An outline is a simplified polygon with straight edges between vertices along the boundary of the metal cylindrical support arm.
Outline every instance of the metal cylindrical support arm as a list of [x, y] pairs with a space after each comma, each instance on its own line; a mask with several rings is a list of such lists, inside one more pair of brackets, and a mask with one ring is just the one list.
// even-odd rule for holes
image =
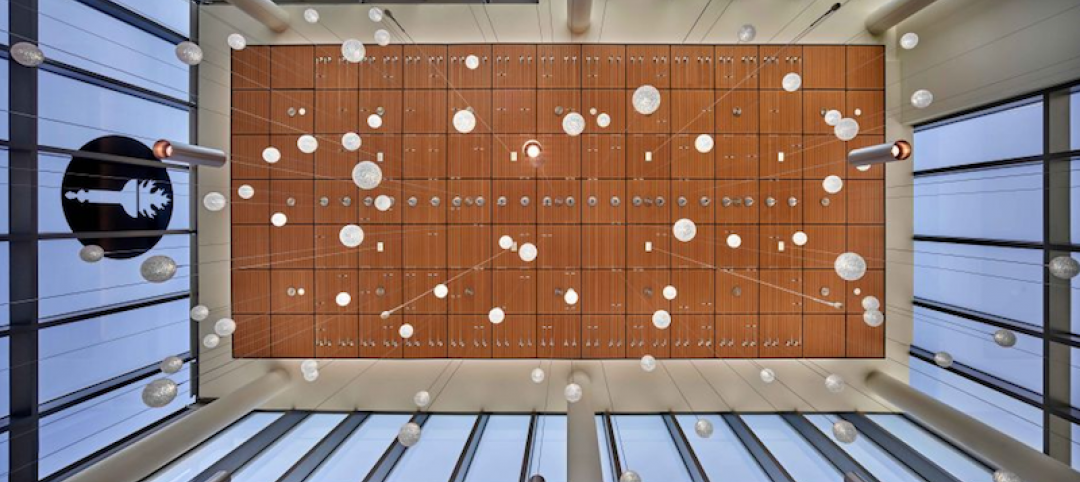
[[891, 143], [886, 143], [853, 150], [848, 155], [847, 159], [849, 164], [856, 167], [905, 160], [909, 158], [912, 152], [911, 146], [907, 141], [901, 140]]
[[289, 374], [281, 369], [277, 369], [263, 375], [225, 396], [198, 409], [175, 422], [136, 442], [69, 478], [67, 482], [133, 482], [141, 480], [230, 425], [278, 394], [288, 386]]
[[179, 143], [167, 140], [160, 140], [155, 143], [153, 149], [154, 155], [160, 160], [165, 161], [220, 168], [226, 163], [227, 158], [224, 152], [221, 150]]
[[567, 482], [592, 482], [602, 480], [602, 473], [599, 446], [599, 440], [596, 429], [595, 414], [591, 400], [591, 380], [588, 375], [580, 371], [576, 371], [571, 374], [571, 381], [581, 386], [583, 393], [581, 400], [569, 404], [567, 412]]
[[587, 31], [591, 25], [591, 20], [592, 0], [567, 0], [567, 26], [572, 33], [581, 34]]
[[1029, 481], [1080, 482], [1080, 472], [1073, 471], [1070, 467], [937, 400], [882, 372], [874, 371], [867, 376], [866, 385], [878, 395], [905, 412], [927, 424], [964, 448], [983, 457], [992, 463]]
[[289, 13], [276, 4], [271, 0], [228, 0], [229, 2], [273, 31], [279, 33], [286, 31], [289, 27], [289, 23], [290, 17]]
[[869, 15], [865, 21], [865, 25], [868, 31], [874, 35], [879, 35], [903, 21], [937, 0], [893, 0], [888, 3], [880, 7]]

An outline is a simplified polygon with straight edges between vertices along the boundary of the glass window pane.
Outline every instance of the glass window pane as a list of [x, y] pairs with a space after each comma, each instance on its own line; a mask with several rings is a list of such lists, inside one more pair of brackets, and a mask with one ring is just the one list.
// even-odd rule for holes
[[917, 297], [970, 309], [1042, 326], [1043, 267], [1041, 251], [1035, 250], [927, 242], [915, 242], [914, 292]]
[[0, 418], [7, 417], [10, 413], [10, 341], [8, 336], [0, 337]]
[[[82, 245], [78, 240], [48, 240], [39, 242], [39, 316], [45, 318], [63, 314], [162, 295], [190, 291], [189, 265], [190, 235], [168, 235], [161, 238], [154, 248], [137, 257], [128, 259], [113, 259], [107, 258], [95, 263], [84, 263], [77, 257]], [[171, 280], [161, 283], [148, 283], [141, 276], [139, 267], [146, 258], [159, 254], [171, 257], [178, 265], [177, 273]]]
[[189, 138], [189, 112], [75, 80], [39, 69], [39, 141], [41, 145], [77, 150], [90, 141], [100, 137], [113, 135], [133, 138], [149, 146], [161, 139], [176, 139], [186, 143]]
[[792, 476], [796, 482], [817, 482], [831, 480], [842, 480], [843, 475], [788, 424], [779, 415], [747, 415], [741, 417], [744, 421], [765, 446], [780, 463]]
[[0, 482], [8, 482], [9, 478], [9, 454], [10, 450], [9, 445], [9, 436], [8, 432], [0, 433]]
[[932, 397], [968, 415], [980, 420], [994, 420], [994, 428], [1038, 450], [1042, 450], [1042, 411], [1003, 393], [974, 382], [916, 358], [910, 358], [910, 385]]
[[[9, 42], [9, 35], [8, 33], [10, 29], [9, 24], [9, 0], [0, 0], [0, 30], [0, 43], [7, 45]], [[6, 480], [6, 477], [2, 480]]]
[[[10, 105], [9, 100], [9, 74], [10, 62], [8, 59], [0, 58], [0, 73], [5, 88], [0, 89], [0, 106], [3, 110], [3, 115], [0, 115], [0, 138], [7, 140], [10, 139], [9, 124], [10, 121], [9, 116]], [[8, 12], [7, 0], [0, 3], [0, 9], [2, 9], [5, 17]], [[7, 29], [5, 28], [1, 34], [5, 39], [7, 36]]]
[[10, 278], [10, 246], [8, 242], [0, 242], [0, 326], [8, 326], [10, 323]]
[[168, 28], [185, 37], [190, 37], [190, 3], [182, 0], [160, 0], [156, 1], [136, 0], [112, 0], [113, 2], [121, 5]]
[[807, 419], [853, 459], [879, 480], [894, 482], [921, 482], [925, 480], [897, 461], [874, 442], [863, 436], [858, 437], [854, 442], [849, 444], [841, 443], [834, 437], [832, 430], [833, 423], [840, 417], [817, 414], [815, 415], [806, 415]]
[[[1070, 395], [1071, 405], [1074, 407], [1080, 407], [1080, 349], [1074, 348], [1070, 348]], [[1080, 443], [1080, 439], [1073, 439], [1076, 440]]]
[[[189, 98], [189, 67], [176, 58], [174, 44], [75, 0], [39, 0], [39, 31], [42, 49], [47, 58], [68, 64], [124, 82], [184, 100]], [[159, 1], [146, 3], [184, 3], [177, 0]]]
[[565, 415], [543, 415], [538, 417], [534, 431], [534, 439], [530, 456], [530, 468], [528, 476], [539, 474], [543, 475], [547, 482], [566, 482], [567, 458], [566, 459], [567, 445], [566, 434], [567, 420]]
[[[1069, 177], [1070, 194], [1069, 198], [1070, 228], [1070, 237], [1071, 243], [1080, 245], [1080, 158], [1073, 158], [1069, 163], [1070, 174]], [[1051, 189], [1057, 188], [1056, 183]], [[1074, 111], [1074, 115], [1080, 115]], [[1076, 129], [1080, 129], [1079, 125]]]
[[432, 415], [423, 426], [423, 436], [417, 444], [406, 451], [387, 479], [388, 482], [424, 482], [449, 480], [476, 420], [476, 415]]
[[891, 414], [867, 414], [870, 419], [928, 459], [962, 481], [990, 480], [992, 472], [960, 450], [927, 431], [918, 425], [901, 415]]
[[602, 480], [612, 482], [618, 478], [613, 473], [613, 464], [611, 459], [610, 446], [607, 438], [606, 423], [601, 415], [595, 416], [599, 444], [599, 448], [601, 460], [601, 464]]
[[492, 415], [489, 419], [468, 472], [466, 482], [485, 482], [503, 480], [517, 480], [520, 475], [527, 439], [530, 417], [526, 415]]
[[42, 478], [52, 474], [137, 431], [193, 403], [189, 382], [190, 366], [186, 366], [171, 378], [180, 385], [180, 393], [173, 402], [163, 408], [149, 408], [142, 403], [141, 392], [148, 380], [120, 388], [42, 419], [40, 430], [40, 473]]
[[914, 232], [918, 235], [1032, 241], [1042, 241], [1043, 174], [1041, 164], [1026, 164], [1021, 166], [915, 178], [913, 191], [914, 211]]
[[[710, 480], [736, 480], [742, 482], [771, 482], [763, 470], [720, 415], [696, 415], [683, 414], [675, 416], [682, 430], [686, 434], [692, 449]], [[713, 435], [707, 439], [696, 436], [694, 426], [699, 418], [710, 421], [715, 429]]]
[[923, 170], [991, 161], [1026, 157], [1041, 154], [1043, 149], [1042, 137], [1043, 121], [1042, 102], [1040, 101], [949, 123], [939, 126], [916, 131], [914, 138], [915, 151], [914, 170]]
[[385, 451], [395, 439], [401, 426], [410, 420], [411, 414], [375, 414], [368, 417], [362, 425], [342, 443], [326, 461], [305, 482], [362, 482], [381, 457]]
[[232, 478], [232, 482], [263, 482], [276, 480], [297, 462], [337, 425], [345, 418], [345, 414], [319, 413], [310, 415], [302, 422], [276, 441], [257, 457], [242, 467]]
[[612, 417], [616, 446], [619, 453], [619, 458], [624, 470], [632, 470], [638, 473], [643, 480], [686, 481], [691, 481], [688, 471], [661, 416], [655, 415], [618, 415]]
[[1072, 93], [1070, 97], [1070, 142], [1071, 150], [1080, 150], [1080, 91]]
[[[5, 148], [0, 148], [0, 233], [5, 234], [9, 232], [9, 186], [10, 180], [9, 165], [9, 151]], [[0, 108], [6, 109], [6, 106], [0, 106]], [[1, 72], [0, 75], [5, 75]], [[5, 117], [1, 114], [0, 117]]]
[[998, 346], [993, 340], [993, 333], [999, 328], [924, 308], [914, 307], [914, 346], [933, 352], [945, 351], [951, 354], [955, 361], [1036, 392], [1042, 394], [1043, 370], [1043, 341], [1017, 332], [1017, 346], [1008, 349]]
[[66, 324], [41, 330], [39, 337], [39, 398], [43, 403], [135, 370], [158, 363], [165, 357], [190, 351], [189, 300], [182, 299], [171, 302]]
[[255, 412], [250, 414], [224, 431], [218, 434], [148, 478], [145, 482], [188, 482], [265, 428], [281, 416], [282, 412]]

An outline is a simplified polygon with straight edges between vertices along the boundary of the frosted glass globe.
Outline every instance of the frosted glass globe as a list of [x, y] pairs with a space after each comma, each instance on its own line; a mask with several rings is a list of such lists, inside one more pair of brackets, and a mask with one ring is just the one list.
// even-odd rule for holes
[[569, 383], [564, 389], [564, 396], [567, 401], [571, 403], [575, 403], [581, 400], [583, 396], [583, 390], [581, 386], [575, 383]]
[[625, 470], [619, 478], [619, 482], [641, 482], [642, 480], [640, 476], [635, 472], [631, 470]]
[[864, 310], [871, 311], [880, 310], [880, 303], [879, 299], [874, 296], [867, 296], [862, 299], [861, 304]]
[[320, 18], [319, 12], [317, 10], [312, 8], [309, 8], [304, 11], [303, 16], [306, 22], [313, 24], [317, 23]]
[[663, 288], [662, 294], [665, 299], [669, 300], [674, 300], [677, 296], [677, 290], [674, 286], [668, 285]]
[[834, 423], [832, 427], [833, 437], [839, 442], [846, 444], [854, 443], [857, 438], [858, 434], [857, 428], [852, 423], [845, 420], [841, 420]]
[[640, 360], [640, 367], [646, 372], [653, 372], [657, 367], [657, 362], [655, 358], [651, 355], [644, 355]]
[[205, 195], [203, 199], [203, 204], [206, 209], [211, 212], [218, 212], [222, 210], [226, 207], [227, 201], [226, 197], [219, 192], [210, 192]]
[[704, 419], [698, 419], [694, 426], [695, 432], [699, 437], [704, 438], [710, 438], [714, 431], [714, 427], [711, 421]]
[[362, 244], [365, 236], [363, 229], [359, 226], [350, 224], [350, 225], [343, 226], [339, 232], [339, 240], [345, 247], [354, 248]]
[[309, 359], [302, 362], [300, 368], [302, 373], [309, 373], [314, 372], [318, 370], [318, 361], [311, 359]]
[[227, 38], [227, 42], [230, 48], [234, 50], [240, 51], [245, 49], [247, 45], [246, 38], [242, 35], [238, 33], [232, 33]]
[[38, 46], [27, 42], [18, 42], [12, 46], [9, 53], [16, 62], [26, 67], [33, 68], [40, 66], [45, 60], [45, 56]]
[[340, 307], [344, 307], [348, 306], [351, 302], [351, 295], [346, 292], [339, 292], [335, 297], [335, 303]]
[[849, 141], [855, 138], [859, 132], [859, 125], [856, 120], [849, 118], [843, 118], [834, 126], [834, 133], [840, 140]]
[[254, 188], [250, 185], [244, 184], [238, 188], [237, 193], [240, 198], [246, 200], [250, 199], [254, 196], [255, 192]]
[[381, 168], [375, 163], [371, 161], [362, 161], [354, 166], [351, 174], [354, 182], [360, 189], [367, 190], [371, 190], [376, 188], [380, 185], [383, 178], [383, 174]]
[[742, 242], [740, 235], [736, 234], [729, 234], [726, 239], [726, 243], [730, 248], [734, 249], [740, 247]]
[[1007, 348], [1015, 346], [1017, 339], [1016, 335], [1012, 331], [1004, 329], [999, 329], [994, 333], [993, 338], [996, 344], [1002, 347], [1006, 347]]
[[800, 75], [796, 73], [792, 72], [785, 75], [782, 80], [782, 86], [785, 91], [790, 92], [794, 92], [798, 90], [801, 86], [802, 80]]
[[314, 370], [316, 371], [302, 373], [304, 380], [310, 383], [316, 381], [319, 377], [320, 374], [318, 370]]
[[377, 210], [381, 212], [385, 212], [391, 209], [393, 205], [393, 199], [386, 195], [380, 195], [375, 198], [374, 205]]
[[380, 29], [375, 32], [374, 37], [376, 44], [380, 46], [388, 46], [391, 42], [391, 35], [386, 29]]
[[663, 310], [658, 310], [653, 313], [652, 318], [652, 322], [654, 326], [658, 329], [665, 329], [669, 327], [671, 323], [671, 315], [667, 311]]
[[838, 256], [834, 263], [834, 268], [837, 274], [843, 279], [847, 281], [856, 281], [860, 279], [865, 275], [867, 267], [865, 260], [860, 255], [850, 252], [846, 252]]
[[514, 244], [513, 238], [508, 235], [504, 235], [500, 237], [498, 244], [500, 248], [505, 249], [511, 249]]
[[196, 44], [189, 41], [185, 41], [179, 43], [176, 47], [175, 52], [178, 59], [186, 65], [193, 66], [200, 64], [203, 59], [203, 50]]
[[562, 127], [565, 133], [572, 137], [580, 135], [584, 130], [586, 126], [586, 120], [580, 113], [574, 112], [570, 112], [563, 117], [562, 122]]
[[413, 401], [416, 406], [420, 408], [427, 407], [431, 402], [431, 396], [429, 392], [425, 391], [418, 391], [414, 396]]
[[144, 260], [140, 267], [140, 273], [143, 278], [152, 283], [161, 283], [170, 280], [176, 274], [178, 267], [176, 263], [172, 258], [162, 255], [155, 255]]
[[161, 363], [159, 367], [162, 372], [166, 374], [174, 374], [179, 372], [184, 367], [184, 361], [180, 357], [174, 356], [167, 356]]
[[209, 308], [203, 305], [197, 305], [190, 310], [190, 316], [192, 320], [197, 321], [203, 321], [208, 318], [209, 314]]
[[688, 242], [694, 239], [697, 233], [697, 228], [695, 223], [691, 220], [684, 218], [675, 222], [673, 226], [673, 234], [676, 239], [681, 242]]
[[808, 236], [805, 232], [797, 231], [792, 235], [792, 241], [795, 245], [800, 246], [804, 246], [808, 241]]
[[233, 319], [227, 318], [222, 318], [215, 323], [214, 328], [214, 332], [220, 337], [232, 336], [236, 329], [236, 323]]
[[371, 21], [376, 22], [382, 22], [384, 15], [384, 13], [382, 9], [378, 7], [372, 7], [368, 12], [368, 16]]
[[502, 323], [505, 319], [505, 314], [504, 310], [498, 307], [494, 307], [489, 311], [488, 316], [489, 321], [494, 324], [498, 324]]
[[362, 145], [362, 138], [356, 133], [352, 132], [348, 132], [342, 136], [342, 145], [346, 150], [351, 151], [355, 151], [359, 150]]
[[279, 162], [281, 158], [281, 152], [276, 148], [272, 147], [268, 147], [263, 150], [262, 155], [263, 160], [269, 164], [273, 164]]
[[572, 306], [577, 304], [579, 300], [579, 296], [577, 292], [573, 288], [569, 288], [564, 295], [564, 302], [568, 305]]
[[542, 383], [545, 379], [546, 375], [543, 369], [538, 367], [532, 370], [530, 374], [530, 378], [533, 382], [537, 384]]
[[935, 98], [930, 91], [923, 89], [913, 92], [911, 99], [911, 103], [915, 108], [922, 109], [930, 106]]
[[470, 70], [476, 70], [480, 65], [480, 60], [478, 56], [474, 55], [468, 55], [465, 60], [466, 67]]
[[836, 126], [842, 119], [842, 114], [837, 110], [830, 110], [826, 112], [824, 117], [825, 123], [830, 126]]
[[89, 263], [94, 263], [103, 259], [105, 252], [99, 245], [88, 245], [81, 248], [79, 252], [79, 256], [82, 261]]
[[287, 216], [283, 213], [277, 212], [279, 213], [274, 213], [271, 217], [271, 222], [273, 226], [277, 227], [281, 227], [287, 225]]
[[220, 343], [220, 337], [215, 334], [209, 334], [203, 337], [202, 343], [205, 348], [210, 349], [216, 348]]
[[607, 128], [611, 123], [611, 117], [606, 113], [600, 113], [596, 119], [597, 125], [602, 128]]
[[179, 387], [175, 382], [167, 378], [161, 378], [151, 382], [145, 386], [142, 392], [142, 400], [145, 405], [151, 408], [160, 408], [168, 405], [175, 399], [179, 392]]
[[1059, 256], [1052, 259], [1049, 265], [1049, 272], [1055, 277], [1060, 279], [1067, 280], [1074, 278], [1080, 273], [1080, 263], [1070, 256]]
[[303, 135], [298, 138], [297, 142], [297, 146], [300, 151], [306, 154], [312, 154], [318, 149], [319, 145], [318, 139], [311, 135]]
[[373, 129], [377, 129], [381, 127], [383, 123], [382, 117], [377, 114], [372, 114], [368, 116], [367, 121], [368, 126]]
[[754, 40], [756, 36], [756, 28], [751, 24], [743, 24], [738, 31], [737, 36], [739, 41], [743, 43], [747, 43]]
[[360, 40], [352, 39], [347, 39], [342, 44], [341, 51], [344, 58], [351, 63], [358, 63], [362, 61], [366, 55], [366, 48]]
[[884, 321], [884, 316], [882, 312], [877, 310], [869, 310], [864, 312], [863, 319], [865, 324], [871, 327], [877, 327], [882, 325]]
[[413, 422], [408, 422], [401, 427], [397, 439], [400, 444], [405, 447], [410, 447], [416, 444], [420, 440], [422, 432], [421, 427], [417, 424]]
[[463, 109], [456, 112], [453, 117], [452, 122], [453, 126], [457, 132], [464, 134], [470, 133], [475, 129], [477, 122], [475, 115], [471, 110]]
[[834, 175], [830, 175], [825, 178], [822, 183], [823, 188], [826, 192], [830, 194], [834, 194], [838, 193], [842, 190], [843, 186], [843, 180], [838, 176]]
[[636, 112], [645, 115], [650, 115], [654, 113], [659, 109], [661, 102], [661, 95], [658, 89], [651, 85], [642, 85], [636, 89], [632, 97], [632, 104]]
[[411, 338], [414, 333], [414, 328], [410, 323], [405, 323], [400, 326], [399, 330], [399, 334], [402, 338], [407, 339]]
[[914, 49], [918, 45], [919, 41], [919, 37], [916, 33], [912, 32], [908, 32], [903, 35], [900, 40], [900, 44], [903, 49], [908, 50]]
[[538, 254], [538, 249], [534, 244], [530, 243], [525, 243], [520, 247], [518, 252], [520, 259], [526, 262], [532, 262], [537, 258]]
[[759, 376], [762, 381], [767, 384], [773, 383], [776, 379], [776, 375], [773, 369], [765, 368], [760, 371]]
[[942, 368], [948, 368], [952, 366], [954, 362], [954, 358], [950, 353], [942, 351], [935, 353], [934, 358], [935, 364]]
[[707, 153], [712, 151], [715, 145], [715, 142], [712, 136], [707, 134], [701, 134], [696, 137], [694, 145], [696, 150], [700, 153]]
[[436, 298], [443, 299], [448, 295], [448, 287], [444, 284], [438, 284], [433, 288], [433, 293]]
[[834, 374], [830, 374], [825, 380], [825, 385], [828, 390], [833, 393], [839, 393], [843, 391], [846, 385], [845, 381], [843, 379], [840, 375]]

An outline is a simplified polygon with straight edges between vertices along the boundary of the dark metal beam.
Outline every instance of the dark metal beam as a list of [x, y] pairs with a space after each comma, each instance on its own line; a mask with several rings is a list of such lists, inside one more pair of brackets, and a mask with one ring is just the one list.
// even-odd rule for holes
[[764, 445], [760, 440], [737, 414], [727, 413], [722, 416], [734, 433], [772, 482], [796, 482], [793, 478]]
[[605, 412], [603, 418], [605, 424], [606, 440], [607, 441], [614, 478], [619, 479], [623, 471], [621, 460], [619, 454], [617, 439], [617, 434], [612, 419], [612, 414]]
[[286, 413], [218, 461], [205, 469], [192, 479], [191, 482], [206, 482], [210, 480], [222, 471], [232, 474], [251, 461], [272, 444], [293, 429], [308, 417], [310, 413], [291, 411]]
[[[110, 379], [43, 403], [39, 406], [39, 416], [43, 418], [80, 404], [97, 397], [156, 375], [160, 373], [160, 364], [156, 362]], [[187, 363], [192, 360], [189, 352], [176, 355]]]
[[123, 303], [119, 303], [46, 318], [39, 319], [39, 329], [45, 329], [68, 324], [89, 319], [112, 315], [156, 305], [182, 300], [190, 297], [189, 292], [183, 291], [145, 298]]
[[[395, 439], [383, 454], [380, 459], [364, 479], [363, 482], [384, 482], [405, 453], [408, 448], [402, 445]], [[416, 423], [422, 427], [430, 417], [430, 413], [416, 413], [410, 421]]]
[[669, 433], [674, 443], [691, 478], [695, 482], [710, 482], [696, 455], [691, 447], [686, 435], [682, 429], [673, 413], [670, 413], [662, 416]]
[[312, 475], [334, 452], [352, 434], [368, 419], [369, 413], [351, 413], [323, 438], [285, 473], [279, 478], [277, 482], [302, 482]]
[[519, 482], [527, 482], [527, 479], [532, 475], [528, 473], [530, 468], [532, 447], [536, 431], [536, 425], [538, 420], [538, 416], [534, 411], [531, 415], [527, 434], [526, 443], [523, 456], [522, 466], [519, 478]]
[[846, 474], [853, 473], [865, 482], [879, 482], [879, 480], [875, 477], [819, 429], [802, 415], [794, 413], [787, 413], [780, 416], [834, 466], [842, 473]]
[[471, 431], [465, 446], [456, 464], [449, 480], [451, 482], [464, 482], [476, 453], [490, 417], [488, 414], [481, 413], [477, 418]]
[[185, 36], [146, 17], [121, 5], [108, 0], [76, 0], [81, 3], [113, 17], [173, 44], [177, 44], [187, 39]]
[[862, 414], [850, 413], [838, 414], [843, 419], [853, 424], [860, 434], [873, 442], [899, 462], [928, 482], [962, 482], [951, 474], [919, 453], [888, 431]]

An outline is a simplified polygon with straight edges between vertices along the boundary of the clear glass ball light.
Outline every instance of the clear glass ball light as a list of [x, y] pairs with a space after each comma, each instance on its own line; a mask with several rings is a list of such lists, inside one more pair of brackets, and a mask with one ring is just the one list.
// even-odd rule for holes
[[864, 310], [871, 311], [880, 310], [880, 301], [877, 297], [873, 296], [867, 296], [862, 299], [861, 304]]
[[203, 346], [208, 349], [213, 349], [217, 347], [220, 343], [220, 337], [215, 334], [208, 334], [203, 337], [202, 342]]
[[734, 234], [727, 235], [726, 242], [729, 248], [735, 249], [741, 246], [742, 241], [740, 235], [732, 233]]
[[431, 394], [427, 391], [418, 391], [414, 396], [413, 401], [416, 406], [420, 408], [427, 407], [431, 402]]
[[470, 70], [475, 70], [479, 68], [480, 64], [480, 60], [478, 56], [470, 54], [466, 57], [465, 62], [466, 68]]
[[169, 405], [177, 396], [179, 392], [179, 386], [173, 381], [167, 378], [161, 378], [153, 381], [146, 385], [141, 394], [143, 403], [150, 408], [160, 408]]
[[527, 262], [532, 262], [537, 258], [538, 254], [538, 249], [534, 244], [530, 243], [525, 243], [519, 248], [518, 253], [521, 260]]
[[828, 390], [833, 393], [839, 393], [843, 391], [846, 387], [846, 383], [840, 375], [836, 374], [830, 374], [825, 380], [825, 385]]
[[160, 283], [165, 282], [173, 278], [177, 271], [178, 267], [176, 263], [172, 258], [162, 255], [155, 255], [144, 260], [140, 267], [140, 275], [147, 281], [154, 283]]
[[287, 223], [287, 217], [284, 213], [278, 212], [272, 215], [270, 219], [273, 226], [278, 227], [284, 227]]
[[1080, 272], [1080, 263], [1070, 256], [1059, 256], [1052, 259], [1049, 264], [1049, 271], [1054, 277], [1065, 280], [1069, 280], [1076, 277]]
[[38, 67], [45, 61], [45, 57], [43, 53], [37, 45], [27, 42], [18, 42], [12, 46], [9, 53], [16, 62], [25, 67], [34, 68]]
[[302, 373], [309, 373], [318, 371], [319, 366], [318, 361], [311, 359], [307, 359], [309, 360], [304, 360], [301, 364], [300, 368]]
[[681, 242], [688, 242], [694, 239], [697, 233], [697, 228], [695, 223], [689, 219], [684, 218], [676, 221], [673, 226], [673, 234], [676, 239]]
[[317, 23], [319, 21], [320, 17], [319, 13], [316, 9], [312, 8], [308, 8], [303, 12], [303, 16], [306, 22], [313, 24]]
[[911, 104], [918, 109], [923, 109], [928, 107], [932, 104], [934, 97], [930, 91], [923, 89], [913, 92], [911, 99]]
[[621, 475], [618, 482], [641, 482], [642, 480], [639, 474], [634, 471], [630, 470], [625, 470]]
[[704, 419], [698, 419], [695, 423], [694, 428], [695, 432], [699, 437], [704, 438], [710, 438], [714, 431], [714, 427], [711, 421]]
[[105, 253], [102, 247], [95, 245], [86, 245], [81, 248], [79, 252], [79, 256], [82, 261], [89, 263], [95, 263], [103, 259]]
[[750, 24], [745, 24], [739, 28], [737, 35], [738, 40], [743, 43], [751, 42], [755, 39], [756, 35], [756, 29], [754, 25]]
[[388, 46], [391, 42], [391, 34], [387, 30], [383, 29], [378, 29], [374, 34], [374, 39], [377, 45], [382, 46]]
[[218, 212], [222, 210], [226, 207], [227, 201], [226, 197], [222, 193], [214, 191], [206, 194], [203, 199], [203, 204], [206, 209], [211, 212]]
[[508, 235], [504, 235], [499, 238], [498, 244], [501, 249], [507, 250], [512, 248], [514, 244], [514, 241], [512, 237]]
[[214, 328], [214, 332], [220, 337], [224, 337], [231, 336], [235, 332], [237, 325], [233, 319], [229, 318], [222, 318], [215, 323]]
[[839, 420], [833, 424], [832, 429], [834, 438], [839, 442], [846, 444], [850, 444], [855, 442], [858, 436], [858, 432], [856, 428], [852, 423], [845, 420]]
[[270, 164], [274, 164], [280, 161], [282, 156], [280, 150], [274, 147], [266, 147], [262, 153], [262, 157], [264, 161]]
[[825, 123], [830, 126], [836, 126], [842, 119], [842, 115], [840, 111], [834, 109], [827, 111], [824, 117]]
[[611, 118], [609, 114], [605, 113], [601, 113], [597, 116], [596, 121], [598, 127], [602, 128], [606, 128], [610, 126], [611, 122]]
[[421, 427], [416, 423], [412, 422], [408, 422], [401, 427], [398, 434], [397, 439], [400, 444], [405, 447], [410, 447], [416, 444], [420, 440], [422, 432]]
[[470, 133], [475, 129], [477, 122], [475, 115], [471, 110], [463, 109], [456, 112], [453, 117], [452, 122], [454, 129], [458, 132], [464, 134]]
[[203, 52], [201, 48], [193, 42], [188, 41], [184, 41], [177, 44], [175, 51], [177, 58], [186, 65], [193, 66], [200, 64], [203, 59]]
[[234, 50], [239, 51], [246, 49], [247, 43], [246, 39], [242, 34], [236, 33], [232, 33], [227, 38], [227, 42], [230, 48]]
[[408, 339], [412, 337], [414, 333], [414, 327], [408, 323], [403, 323], [399, 328], [399, 336], [404, 339]]
[[542, 383], [545, 379], [546, 375], [543, 369], [537, 367], [532, 370], [530, 374], [530, 378], [534, 383], [538, 384]]
[[657, 360], [651, 355], [644, 355], [640, 360], [640, 366], [643, 371], [648, 372], [653, 372], [657, 367]]
[[347, 150], [353, 152], [359, 150], [362, 145], [362, 139], [357, 133], [353, 132], [348, 132], [342, 136], [342, 146]]
[[364, 240], [365, 234], [363, 230], [360, 226], [351, 224], [343, 227], [339, 232], [339, 240], [345, 247], [354, 248], [360, 246]]
[[444, 284], [437, 284], [433, 289], [433, 293], [436, 298], [443, 299], [448, 296], [448, 287]]
[[391, 312], [389, 311], [384, 311], [380, 313], [380, 318], [384, 320], [389, 319], [391, 315]]
[[303, 153], [308, 154], [312, 154], [318, 149], [319, 145], [317, 138], [311, 135], [303, 135], [298, 138], [297, 142], [297, 146], [299, 150]]
[[344, 58], [351, 63], [358, 63], [362, 61], [366, 55], [366, 48], [363, 43], [356, 39], [347, 39], [342, 44], [341, 51]]
[[505, 313], [503, 309], [498, 307], [494, 307], [489, 311], [488, 316], [489, 321], [494, 324], [498, 324], [502, 323], [505, 319]]
[[882, 325], [884, 321], [884, 316], [882, 312], [877, 310], [869, 310], [864, 312], [863, 316], [863, 320], [866, 325], [872, 327], [877, 327]]
[[565, 133], [572, 137], [580, 135], [585, 130], [586, 124], [586, 120], [580, 113], [574, 112], [570, 112], [563, 117], [562, 122], [562, 127]]
[[701, 134], [696, 137], [694, 145], [696, 150], [700, 153], [707, 153], [712, 151], [715, 145], [715, 142], [712, 136], [708, 134]]
[[244, 184], [238, 188], [237, 193], [240, 198], [245, 200], [249, 200], [254, 196], [255, 192], [254, 188], [250, 185]]
[[316, 381], [319, 377], [320, 373], [318, 370], [314, 370], [314, 371], [302, 373], [303, 379], [308, 382], [312, 382]]
[[394, 200], [390, 196], [384, 195], [380, 195], [375, 198], [374, 205], [377, 210], [381, 212], [385, 212], [390, 210], [394, 204]]
[[208, 318], [210, 312], [209, 308], [203, 305], [197, 305], [190, 310], [190, 316], [192, 320], [197, 321], [203, 321]]
[[658, 89], [651, 85], [646, 84], [637, 88], [633, 94], [632, 99], [632, 105], [637, 112], [643, 115], [650, 115], [654, 113], [659, 109], [661, 102], [661, 95]]
[[999, 329], [994, 333], [993, 338], [996, 344], [1002, 347], [1006, 347], [1007, 348], [1015, 346], [1017, 339], [1016, 335], [1012, 331], [1004, 329]]
[[834, 126], [834, 133], [837, 137], [839, 139], [843, 141], [849, 141], [854, 139], [859, 134], [860, 127], [857, 121], [850, 118], [843, 118]]
[[993, 473], [992, 478], [993, 482], [1024, 482], [1019, 476], [1011, 472], [999, 469]]
[[372, 114], [368, 116], [367, 121], [368, 126], [372, 129], [378, 129], [383, 125], [383, 120], [381, 116], [377, 114]]
[[376, 188], [380, 185], [383, 178], [383, 174], [381, 168], [375, 163], [371, 161], [362, 161], [355, 165], [351, 173], [353, 181], [360, 189], [367, 190], [371, 190]]
[[344, 307], [348, 306], [351, 302], [351, 295], [346, 292], [339, 292], [335, 297], [335, 303], [340, 307]]
[[936, 365], [942, 368], [948, 368], [952, 366], [954, 362], [954, 358], [951, 354], [947, 352], [942, 351], [935, 353], [934, 357], [934, 361]]
[[174, 356], [168, 356], [160, 363], [159, 368], [164, 374], [174, 374], [179, 372], [184, 367], [184, 361], [180, 357]]
[[865, 260], [861, 256], [856, 253], [846, 252], [838, 256], [834, 263], [834, 268], [837, 274], [843, 279], [847, 281], [856, 281], [860, 279], [865, 275], [867, 267]]
[[792, 234], [792, 242], [797, 246], [803, 246], [807, 244], [808, 240], [808, 235], [804, 232], [798, 231]]
[[822, 183], [822, 186], [825, 191], [830, 194], [836, 194], [842, 190], [844, 182], [839, 176], [833, 175], [825, 177]]
[[564, 294], [564, 301], [567, 305], [572, 306], [577, 304], [579, 300], [579, 296], [577, 292], [572, 288], [568, 288]]
[[900, 43], [901, 47], [906, 50], [910, 50], [915, 48], [919, 42], [919, 37], [916, 33], [912, 32], [908, 32], [901, 36]]
[[759, 376], [762, 381], [767, 384], [773, 383], [776, 379], [776, 374], [771, 368], [765, 368], [760, 371]]
[[782, 86], [785, 91], [789, 92], [793, 92], [798, 91], [801, 86], [802, 82], [801, 76], [797, 73], [792, 72], [785, 75], [782, 79]]
[[368, 12], [368, 16], [371, 21], [376, 22], [382, 22], [384, 17], [384, 13], [382, 9], [378, 7], [372, 7]]
[[674, 286], [668, 285], [663, 288], [662, 293], [663, 297], [667, 300], [674, 300], [677, 296], [677, 290]]
[[665, 310], [658, 310], [653, 313], [652, 318], [652, 322], [654, 326], [658, 329], [666, 329], [670, 326], [671, 322], [671, 315]]
[[583, 396], [583, 390], [581, 386], [575, 383], [569, 383], [564, 389], [564, 396], [566, 400], [570, 403], [575, 403], [581, 400]]

